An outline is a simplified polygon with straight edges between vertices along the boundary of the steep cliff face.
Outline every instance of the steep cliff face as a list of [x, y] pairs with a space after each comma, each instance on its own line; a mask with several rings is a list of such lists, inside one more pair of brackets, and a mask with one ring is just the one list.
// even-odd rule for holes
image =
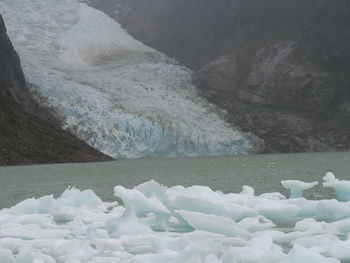
[[0, 71], [1, 75], [0, 82], [1, 92], [3, 96], [5, 92], [8, 92], [17, 103], [21, 103], [24, 105], [30, 106], [32, 102], [29, 92], [25, 87], [25, 79], [22, 71], [20, 66], [20, 62], [19, 58], [17, 54], [14, 50], [10, 41], [6, 33], [5, 23], [0, 15]]
[[201, 0], [195, 1], [173, 0], [157, 0], [111, 1], [90, 0], [91, 4], [108, 13], [120, 22], [137, 38], [156, 48], [164, 51], [197, 71], [192, 79], [205, 97], [228, 112], [232, 123], [263, 138], [266, 143], [266, 152], [297, 152], [344, 149], [350, 148], [349, 128], [347, 124], [349, 119], [350, 53], [350, 2], [345, 0], [296, 0], [229, 0], [221, 1]]
[[29, 109], [34, 109], [34, 104], [25, 84], [25, 80], [21, 68], [19, 58], [12, 45], [6, 33], [6, 29], [2, 18], [0, 15], [0, 165], [64, 162], [75, 162], [96, 161], [109, 160], [112, 159], [98, 152], [70, 134], [39, 118], [28, 112]]

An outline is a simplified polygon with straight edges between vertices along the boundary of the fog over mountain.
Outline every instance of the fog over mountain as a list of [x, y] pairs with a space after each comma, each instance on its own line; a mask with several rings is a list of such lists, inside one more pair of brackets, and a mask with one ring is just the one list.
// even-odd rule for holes
[[293, 152], [338, 150], [350, 148], [349, 130], [350, 40], [350, 2], [345, 0], [312, 0], [308, 1], [274, 0], [224, 0], [220, 1], [202, 0], [90, 0], [91, 5], [102, 10], [120, 22], [134, 37], [155, 48], [165, 52], [196, 71], [193, 78], [195, 83], [205, 97], [223, 109], [228, 110], [230, 122], [265, 139], [266, 152]]

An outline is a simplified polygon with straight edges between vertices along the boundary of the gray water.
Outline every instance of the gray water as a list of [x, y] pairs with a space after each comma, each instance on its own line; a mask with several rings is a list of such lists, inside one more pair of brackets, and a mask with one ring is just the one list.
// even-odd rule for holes
[[[194, 185], [208, 185], [214, 190], [221, 190], [225, 192], [241, 192], [241, 185], [249, 185], [255, 188], [256, 194], [278, 191], [288, 195], [279, 182], [286, 179], [294, 179], [308, 181], [320, 181], [327, 171], [333, 171], [339, 179], [350, 180], [350, 152], [337, 153], [291, 154], [238, 156], [221, 157], [187, 158], [155, 159], [124, 160], [102, 163], [76, 164], [64, 164], [6, 167], [0, 167], [0, 208], [9, 207], [25, 199], [51, 194], [58, 196], [69, 186], [75, 186], [80, 189], [92, 189], [105, 201], [116, 200], [113, 196], [113, 187], [118, 184], [128, 188], [152, 179], [168, 186], [179, 185], [187, 186]], [[334, 198], [333, 192], [329, 189], [317, 187], [305, 193], [307, 198]]]

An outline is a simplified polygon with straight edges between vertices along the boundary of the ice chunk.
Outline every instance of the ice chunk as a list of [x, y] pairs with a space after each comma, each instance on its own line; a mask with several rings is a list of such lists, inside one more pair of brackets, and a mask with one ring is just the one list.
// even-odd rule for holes
[[152, 232], [152, 229], [141, 221], [137, 216], [144, 216], [150, 213], [159, 214], [171, 214], [167, 207], [155, 196], [150, 197], [146, 197], [143, 193], [135, 189], [131, 190], [125, 188], [121, 186], [116, 186], [114, 189], [114, 195], [122, 199], [125, 207], [125, 212], [121, 218], [111, 220], [107, 223], [107, 227], [109, 231], [112, 236], [118, 237], [124, 234], [137, 234], [135, 235], [146, 234]]
[[191, 252], [189, 248], [187, 248], [182, 251], [163, 250], [159, 253], [155, 254], [149, 254], [137, 255], [132, 259], [125, 262], [128, 263], [143, 263], [147, 262], [158, 263], [162, 263], [166, 262], [173, 263], [181, 263], [186, 262], [186, 260], [189, 256]]
[[303, 197], [303, 191], [307, 190], [319, 184], [317, 183], [319, 182], [314, 182], [308, 183], [296, 180], [283, 180], [285, 181], [281, 181], [281, 183], [283, 186], [285, 188], [290, 190], [290, 198], [299, 198]]
[[54, 238], [63, 238], [67, 237], [70, 233], [70, 231], [66, 229], [51, 229], [49, 230], [38, 227], [40, 226], [34, 225], [20, 225], [18, 224], [12, 227], [2, 227], [0, 230], [0, 238], [4, 238], [9, 237], [24, 239], [30, 239], [35, 240], [33, 239]]
[[[0, 262], [39, 263], [63, 262], [68, 263], [106, 263], [113, 262], [138, 263], [150, 262], [199, 263], [229, 263], [233, 262], [288, 263], [292, 262], [303, 263], [323, 262], [327, 263], [346, 262], [350, 261], [350, 216], [350, 202], [340, 202], [336, 200], [308, 200], [303, 198], [285, 199], [279, 193], [270, 193], [254, 196], [250, 188], [244, 193], [225, 193], [202, 186], [183, 187], [177, 186], [169, 188], [154, 181], [150, 181], [130, 189], [119, 186], [115, 187], [115, 194], [124, 201], [124, 207], [115, 202], [111, 203], [102, 202], [93, 192], [88, 190], [68, 189], [57, 199], [51, 196], [27, 200], [9, 209], [0, 210]], [[329, 176], [329, 183], [342, 182]]]
[[340, 261], [332, 258], [327, 258], [309, 249], [307, 249], [297, 244], [296, 244], [286, 257], [288, 258], [280, 263], [340, 263]]
[[137, 190], [130, 190], [125, 188], [121, 186], [116, 186], [114, 189], [114, 195], [122, 199], [125, 207], [127, 210], [130, 206], [130, 208], [134, 209], [137, 214], [141, 214], [153, 212], [156, 213], [162, 213], [169, 214], [171, 213], [165, 205], [156, 197], [146, 197], [144, 194]]
[[334, 173], [330, 172], [327, 172], [323, 178], [324, 181], [327, 182], [333, 182], [340, 181], [335, 177]]
[[16, 257], [16, 263], [37, 263], [35, 262], [42, 263], [55, 263], [56, 261], [50, 256], [40, 253], [28, 250], [22, 250]]
[[241, 194], [245, 195], [254, 196], [254, 188], [250, 187], [251, 186], [244, 185], [242, 188]]
[[9, 212], [15, 214], [45, 214], [49, 212], [56, 205], [56, 201], [53, 197], [52, 195], [48, 196], [44, 196], [38, 199], [33, 198], [25, 200], [12, 207]]
[[315, 234], [317, 235], [303, 237], [296, 239], [294, 242], [306, 248], [310, 248], [320, 246], [324, 246], [322, 245], [328, 246], [337, 242], [339, 239], [336, 235], [332, 234]]
[[329, 172], [324, 176], [323, 180], [324, 178], [323, 186], [333, 188], [339, 201], [341, 201], [345, 202], [350, 201], [350, 181], [340, 180], [336, 179], [333, 173]]
[[231, 203], [227, 203], [223, 201], [220, 202], [216, 201], [216, 202], [199, 198], [177, 195], [172, 200], [171, 204], [174, 209], [180, 209], [209, 214], [219, 215], [222, 216], [226, 216], [232, 219], [237, 222], [245, 218], [252, 217], [258, 214], [252, 209], [248, 207], [242, 205]]
[[275, 223], [288, 222], [294, 218], [300, 211], [301, 209], [300, 207], [296, 205], [290, 204], [282, 200], [283, 201], [270, 200], [266, 200], [266, 201], [258, 203], [255, 207], [256, 211], [260, 214], [264, 216], [268, 219], [273, 221]]
[[239, 222], [238, 224], [241, 228], [246, 230], [250, 232], [255, 232], [260, 231], [274, 227], [275, 225], [274, 223], [262, 216], [257, 216], [259, 217], [250, 218], [246, 218]]
[[241, 247], [232, 247], [226, 251], [223, 255], [223, 263], [238, 262], [259, 262], [263, 263], [276, 262], [280, 262], [285, 256], [281, 248], [273, 244], [272, 238], [266, 235], [262, 235], [257, 237], [253, 237], [248, 243], [247, 246]]
[[58, 222], [59, 223], [65, 223], [71, 221], [78, 215], [80, 211], [78, 211], [75, 209], [71, 207], [63, 206], [59, 206], [51, 213], [53, 217], [54, 221]]
[[60, 205], [63, 205], [77, 207], [85, 205], [96, 205], [101, 203], [101, 199], [95, 194], [93, 190], [87, 190], [81, 191], [73, 187], [74, 188], [69, 188], [64, 191], [60, 198], [57, 199]]
[[350, 240], [345, 240], [347, 241], [340, 241], [328, 243], [328, 245], [331, 244], [331, 246], [329, 250], [326, 251], [332, 256], [336, 258], [341, 260], [343, 262], [349, 262], [350, 260]]
[[322, 221], [334, 221], [342, 219], [349, 218], [350, 216], [350, 208], [349, 204], [345, 203], [341, 203], [336, 200], [322, 200], [317, 202], [317, 207], [315, 215], [317, 220]]
[[291, 204], [298, 206], [300, 209], [300, 210], [297, 215], [297, 216], [306, 217], [312, 217], [319, 213], [317, 212], [321, 212], [323, 211], [319, 211], [319, 201], [309, 200], [307, 200], [303, 198], [297, 198], [293, 199], [288, 199], [288, 203]]
[[2, 249], [0, 246], [0, 262], [3, 263], [11, 263], [15, 262], [13, 254], [11, 250], [7, 249]]
[[286, 199], [286, 197], [282, 194], [278, 192], [273, 192], [275, 193], [264, 193], [260, 195], [260, 197], [272, 200], [279, 200]]
[[97, 251], [101, 253], [102, 252], [106, 253], [106, 251], [114, 251], [118, 250], [123, 251], [124, 249], [123, 245], [121, 241], [121, 240], [116, 239], [104, 238], [95, 238], [92, 243], [96, 246]]
[[136, 214], [135, 210], [131, 207], [125, 209], [125, 211], [122, 217], [118, 218], [112, 219], [106, 222], [106, 226], [108, 230], [108, 231], [112, 237], [119, 237], [124, 234], [129, 235], [142, 235], [147, 234], [152, 232], [152, 229], [141, 221], [136, 215]]
[[97, 250], [91, 246], [88, 242], [81, 242], [79, 247], [75, 245], [79, 243], [77, 242], [73, 246], [67, 249], [68, 251], [69, 252], [59, 257], [57, 257], [59, 263], [60, 262], [65, 262], [66, 260], [70, 260], [74, 259], [83, 262], [90, 260], [93, 256], [97, 254]]
[[177, 212], [182, 215], [185, 219], [194, 229], [201, 230], [214, 233], [223, 234], [230, 236], [239, 236], [245, 238], [249, 236], [248, 232], [241, 228], [235, 222], [229, 218], [221, 216], [212, 215], [201, 213], [182, 210], [177, 210]]

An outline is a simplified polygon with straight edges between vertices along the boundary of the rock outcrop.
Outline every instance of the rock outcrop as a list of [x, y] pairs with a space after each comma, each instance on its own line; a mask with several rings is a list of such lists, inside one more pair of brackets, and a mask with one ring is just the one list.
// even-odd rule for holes
[[205, 96], [229, 112], [230, 119], [244, 130], [252, 132], [265, 140], [267, 152], [294, 152], [340, 150], [350, 148], [349, 122], [350, 118], [350, 77], [348, 73], [350, 69], [350, 2], [321, 0], [308, 2], [296, 1], [251, 1], [236, 1], [236, 8], [241, 11], [236, 13], [236, 21], [242, 21], [236, 31], [236, 35], [240, 42], [232, 43], [232, 51], [203, 67], [194, 76], [195, 82]]
[[0, 165], [28, 164], [41, 163], [72, 162], [101, 161], [111, 160], [111, 158], [97, 151], [69, 133], [60, 129], [54, 125], [34, 115], [30, 111], [34, 111], [36, 107], [26, 86], [24, 76], [20, 64], [20, 60], [11, 43], [7, 35], [5, 25], [0, 15]]

